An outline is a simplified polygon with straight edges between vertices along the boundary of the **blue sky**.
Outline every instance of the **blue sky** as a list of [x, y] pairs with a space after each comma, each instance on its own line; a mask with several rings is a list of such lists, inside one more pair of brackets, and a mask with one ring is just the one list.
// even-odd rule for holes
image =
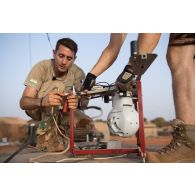
[[[23, 111], [19, 108], [19, 101], [24, 89], [23, 83], [26, 78], [29, 71], [34, 64], [44, 59], [52, 58], [52, 51], [47, 38], [46, 34], [42, 33], [41, 34], [35, 33], [31, 34], [25, 33], [16, 34], [15, 32], [10, 34], [0, 34], [0, 83], [1, 81], [0, 89], [1, 93], [0, 110], [0, 117], [7, 116], [17, 116], [28, 119]], [[158, 57], [155, 61], [143, 76], [142, 79], [144, 115], [146, 118], [151, 119], [161, 116], [170, 121], [175, 116], [174, 111], [174, 107], [172, 97], [171, 76], [166, 60], [166, 52], [169, 34], [164, 33], [161, 37], [159, 44], [154, 52], [158, 54]], [[53, 47], [55, 47], [56, 41], [60, 38], [65, 37], [69, 37], [75, 40], [78, 44], [79, 49], [75, 63], [83, 69], [86, 74], [89, 71], [98, 59], [102, 51], [109, 41], [109, 33], [62, 33], [54, 34], [50, 33], [49, 35]], [[129, 45], [131, 41], [137, 39], [137, 34], [129, 33], [117, 59], [111, 68], [98, 77], [97, 82], [104, 82], [113, 83], [128, 61], [130, 54]], [[112, 107], [111, 102], [107, 105], [99, 98], [90, 101], [90, 105], [100, 105], [104, 113], [101, 119], [106, 119], [108, 114]], [[93, 116], [100, 114], [95, 111], [91, 111], [87, 113]]]

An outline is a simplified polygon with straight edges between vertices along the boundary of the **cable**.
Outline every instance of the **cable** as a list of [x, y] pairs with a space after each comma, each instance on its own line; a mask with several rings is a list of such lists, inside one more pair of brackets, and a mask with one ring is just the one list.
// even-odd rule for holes
[[84, 112], [85, 114], [85, 110], [91, 109], [95, 109], [100, 111], [100, 114], [96, 116], [90, 117], [93, 119], [101, 117], [103, 115], [103, 111], [102, 108], [95, 106], [87, 106], [89, 107], [85, 108]]
[[65, 161], [77, 161], [88, 160], [90, 158], [84, 157], [82, 158], [65, 158], [57, 161], [55, 161], [59, 163]]
[[101, 158], [100, 157], [96, 158], [93, 159], [97, 160], [104, 160], [117, 158], [121, 158], [126, 156], [128, 154], [124, 154], [122, 155], [114, 156]]
[[41, 158], [44, 158], [50, 156], [54, 156], [64, 154], [69, 150], [70, 146], [70, 141], [68, 137], [63, 134], [59, 127], [55, 118], [56, 117], [57, 119], [56, 112], [55, 114], [54, 110], [52, 106], [52, 117], [51, 117], [54, 122], [55, 126], [56, 126], [57, 130], [61, 136], [62, 136], [67, 140], [68, 144], [66, 148], [61, 152], [50, 152], [34, 157], [29, 159], [29, 162], [38, 162], [37, 160]]
[[3, 162], [3, 163], [7, 163], [21, 151], [28, 145], [28, 142], [25, 143], [17, 150], [4, 161]]
[[[56, 161], [56, 162], [71, 161], [71, 160], [74, 161], [79, 161], [88, 160], [91, 158], [84, 157], [82, 158], [66, 158]], [[121, 158], [127, 156], [127, 154], [123, 154], [123, 155], [114, 156], [110, 157], [104, 157], [100, 158], [102, 157], [92, 158], [95, 160], [105, 160], [117, 158]]]
[[13, 158], [21, 151], [30, 144], [30, 145], [35, 143], [33, 142], [35, 141], [34, 138], [35, 128], [35, 124], [33, 123], [29, 125], [29, 127], [28, 132], [29, 136], [26, 142], [22, 144], [20, 148], [17, 150], [4, 161], [4, 163], [7, 163]]

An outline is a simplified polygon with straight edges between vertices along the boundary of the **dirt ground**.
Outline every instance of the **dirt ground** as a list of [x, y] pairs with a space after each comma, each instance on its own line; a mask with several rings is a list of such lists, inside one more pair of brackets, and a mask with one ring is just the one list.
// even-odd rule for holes
[[[137, 141], [135, 136], [129, 137], [124, 138], [124, 137], [115, 136], [111, 136], [108, 129], [106, 123], [96, 123], [96, 128], [104, 134], [103, 142], [110, 143], [114, 143], [117, 149], [121, 149], [125, 148], [137, 150], [128, 154], [101, 154], [85, 155], [73, 156], [69, 151], [60, 153], [49, 153], [40, 151], [36, 148], [30, 147], [26, 147], [22, 150], [9, 161], [11, 163], [17, 163], [40, 162], [59, 162], [63, 163], [70, 162], [95, 163], [132, 163], [143, 162], [142, 158], [139, 154], [137, 145]], [[0, 162], [4, 162], [11, 155], [21, 147], [21, 143], [23, 143], [26, 135], [27, 129], [27, 121], [17, 118], [4, 117], [6, 118], [0, 118], [0, 138], [7, 137], [9, 142], [5, 144], [0, 143]], [[148, 133], [146, 137], [145, 136], [146, 151], [156, 150], [166, 145], [170, 142], [171, 136], [148, 136]]]
[[[108, 155], [84, 155], [74, 156], [68, 152], [65, 154], [58, 153], [58, 154], [51, 155], [47, 155], [47, 153], [38, 151], [36, 148], [31, 147], [27, 147], [17, 154], [14, 158], [9, 161], [11, 163], [26, 163], [30, 162], [30, 159], [35, 158], [32, 162], [47, 162], [54, 163], [52, 162], [67, 163], [76, 163], [80, 162], [85, 163], [139, 163], [143, 162], [143, 159], [137, 154], [139, 153], [122, 154]], [[156, 137], [148, 137], [145, 139], [146, 145], [146, 151], [151, 151], [156, 150], [160, 148], [169, 143], [171, 138], [168, 136], [158, 136]], [[17, 144], [13, 144], [15, 145], [0, 146], [0, 162], [3, 162], [21, 146]], [[136, 148], [136, 139], [135, 137], [127, 138], [123, 138], [116, 136], [111, 136], [111, 140], [114, 141], [118, 141], [122, 143], [122, 148]]]

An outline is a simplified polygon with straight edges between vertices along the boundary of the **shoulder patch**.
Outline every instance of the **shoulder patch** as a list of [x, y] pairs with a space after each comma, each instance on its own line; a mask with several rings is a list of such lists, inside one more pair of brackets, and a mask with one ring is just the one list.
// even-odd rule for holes
[[37, 80], [31, 79], [30, 78], [30, 83], [34, 85], [38, 84], [37, 83]]

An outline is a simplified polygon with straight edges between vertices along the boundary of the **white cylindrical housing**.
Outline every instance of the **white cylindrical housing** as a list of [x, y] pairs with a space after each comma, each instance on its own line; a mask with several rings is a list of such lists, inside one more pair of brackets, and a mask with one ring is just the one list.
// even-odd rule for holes
[[112, 106], [114, 106], [108, 116], [107, 121], [108, 126], [111, 133], [114, 134], [121, 136], [129, 136], [134, 135], [137, 131], [139, 127], [139, 116], [137, 111], [135, 110], [134, 105], [132, 99], [133, 98], [129, 96], [127, 97], [121, 97], [117, 92], [113, 98]]

